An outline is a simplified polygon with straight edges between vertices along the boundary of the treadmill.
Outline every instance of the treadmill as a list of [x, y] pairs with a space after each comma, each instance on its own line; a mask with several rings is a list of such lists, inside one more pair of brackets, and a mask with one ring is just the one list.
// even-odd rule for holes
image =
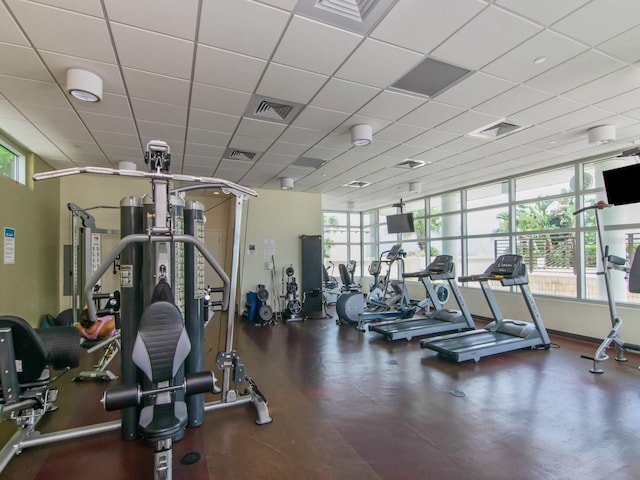
[[[479, 282], [494, 319], [486, 328], [422, 340], [419, 346], [438, 352], [439, 356], [457, 362], [472, 360], [478, 362], [480, 358], [487, 356], [520, 349], [544, 347], [547, 351], [550, 347], [549, 337], [528, 285], [527, 269], [521, 255], [501, 255], [483, 274], [463, 277], [457, 280], [465, 282], [475, 281]], [[494, 294], [489, 285], [490, 280], [500, 281], [503, 286], [517, 285], [520, 289], [533, 323], [505, 318], [500, 310]]]
[[[416, 337], [447, 332], [459, 332], [464, 330], [475, 329], [475, 325], [462, 296], [455, 279], [455, 266], [452, 255], [439, 255], [429, 264], [425, 270], [418, 272], [404, 273], [402, 278], [418, 278], [422, 283], [426, 291], [427, 296], [434, 310], [423, 317], [415, 317], [408, 320], [399, 320], [369, 325], [369, 330], [379, 333], [389, 340], [411, 339]], [[459, 310], [445, 309], [432, 282], [432, 281], [445, 280], [458, 305]]]

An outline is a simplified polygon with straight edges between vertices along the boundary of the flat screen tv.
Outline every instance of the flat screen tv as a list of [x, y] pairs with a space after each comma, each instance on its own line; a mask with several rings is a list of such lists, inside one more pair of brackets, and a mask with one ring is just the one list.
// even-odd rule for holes
[[410, 232], [414, 232], [414, 226], [413, 215], [414, 214], [410, 213], [403, 214], [389, 215], [386, 217], [387, 223], [387, 229], [389, 234], [404, 233]]
[[622, 205], [640, 202], [640, 190], [638, 187], [638, 181], [640, 178], [640, 163], [627, 166], [602, 172], [608, 203], [615, 205]]

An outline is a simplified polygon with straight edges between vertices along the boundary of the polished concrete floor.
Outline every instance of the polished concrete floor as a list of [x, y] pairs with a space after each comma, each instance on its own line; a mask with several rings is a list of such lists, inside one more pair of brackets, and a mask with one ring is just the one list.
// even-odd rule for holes
[[[435, 353], [419, 349], [419, 340], [390, 342], [371, 332], [362, 333], [350, 326], [337, 326], [332, 319], [258, 327], [241, 322], [236, 330], [236, 348], [247, 369], [269, 401], [273, 424], [255, 425], [255, 412], [249, 404], [206, 414], [204, 426], [188, 429], [184, 438], [174, 445], [174, 478], [179, 479], [504, 479], [640, 479], [640, 358], [631, 354], [629, 363], [605, 362], [605, 375], [589, 374], [590, 363], [579, 355], [593, 353], [594, 344], [552, 336], [555, 347], [550, 350], [526, 350], [484, 358], [478, 363], [453, 364], [437, 357]], [[3, 480], [110, 479], [152, 479], [152, 452], [139, 441], [122, 442], [118, 431], [24, 450], [0, 475]], [[99, 400], [106, 383], [71, 382], [72, 373], [56, 382], [60, 389], [59, 410], [48, 414], [39, 427], [42, 433], [116, 419], [118, 414], [102, 412]], [[207, 330], [208, 345], [207, 366], [212, 367], [221, 337], [213, 324]], [[193, 451], [203, 455], [197, 463], [185, 467], [179, 460]], [[5, 442], [15, 428], [11, 422], [0, 424], [0, 441]], [[95, 361], [83, 352], [85, 365]]]

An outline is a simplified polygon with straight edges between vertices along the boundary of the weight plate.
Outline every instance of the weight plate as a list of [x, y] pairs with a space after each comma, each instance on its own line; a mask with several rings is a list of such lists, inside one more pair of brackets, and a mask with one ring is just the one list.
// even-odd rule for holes
[[271, 320], [273, 314], [271, 306], [267, 305], [262, 305], [260, 308], [258, 313], [261, 320], [266, 322], [267, 321]]
[[269, 297], [269, 295], [268, 291], [264, 288], [259, 288], [257, 291], [257, 299], [264, 302], [265, 301], [267, 301]]
[[293, 267], [287, 267], [285, 271], [286, 275], [288, 276], [292, 276], [294, 274], [294, 270]]
[[296, 283], [294, 282], [291, 282], [287, 283], [287, 293], [294, 293], [297, 291], [298, 287]]
[[289, 311], [293, 314], [299, 314], [302, 310], [302, 305], [300, 301], [296, 299], [289, 302], [288, 307]]

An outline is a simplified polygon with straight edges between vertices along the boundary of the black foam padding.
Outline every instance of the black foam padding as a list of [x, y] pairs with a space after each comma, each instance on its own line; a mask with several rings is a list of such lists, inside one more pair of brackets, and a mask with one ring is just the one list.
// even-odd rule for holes
[[215, 380], [213, 372], [209, 371], [203, 371], [190, 374], [187, 375], [185, 379], [185, 395], [191, 395], [209, 392], [213, 392]]
[[[21, 371], [17, 371], [19, 383], [28, 383], [33, 382], [39, 379], [46, 365], [48, 353], [47, 348], [42, 340], [30, 324], [20, 317], [12, 316], [0, 316], [0, 328], [11, 328], [15, 358], [21, 366]], [[52, 330], [60, 327], [51, 327]]]
[[630, 269], [629, 276], [629, 292], [634, 293], [640, 293], [640, 247], [638, 247], [635, 252], [633, 261]]
[[107, 389], [104, 394], [104, 406], [105, 410], [110, 411], [135, 406], [139, 404], [140, 398], [138, 388], [137, 386], [119, 385]]
[[34, 330], [44, 343], [48, 352], [47, 359], [47, 364], [52, 366], [54, 369], [59, 370], [66, 368], [75, 368], [79, 366], [80, 348], [80, 331], [75, 327], [69, 326], [67, 327], [59, 327], [36, 329]]
[[73, 311], [72, 309], [66, 309], [59, 313], [57, 317], [56, 318], [56, 326], [69, 326], [74, 324]]

